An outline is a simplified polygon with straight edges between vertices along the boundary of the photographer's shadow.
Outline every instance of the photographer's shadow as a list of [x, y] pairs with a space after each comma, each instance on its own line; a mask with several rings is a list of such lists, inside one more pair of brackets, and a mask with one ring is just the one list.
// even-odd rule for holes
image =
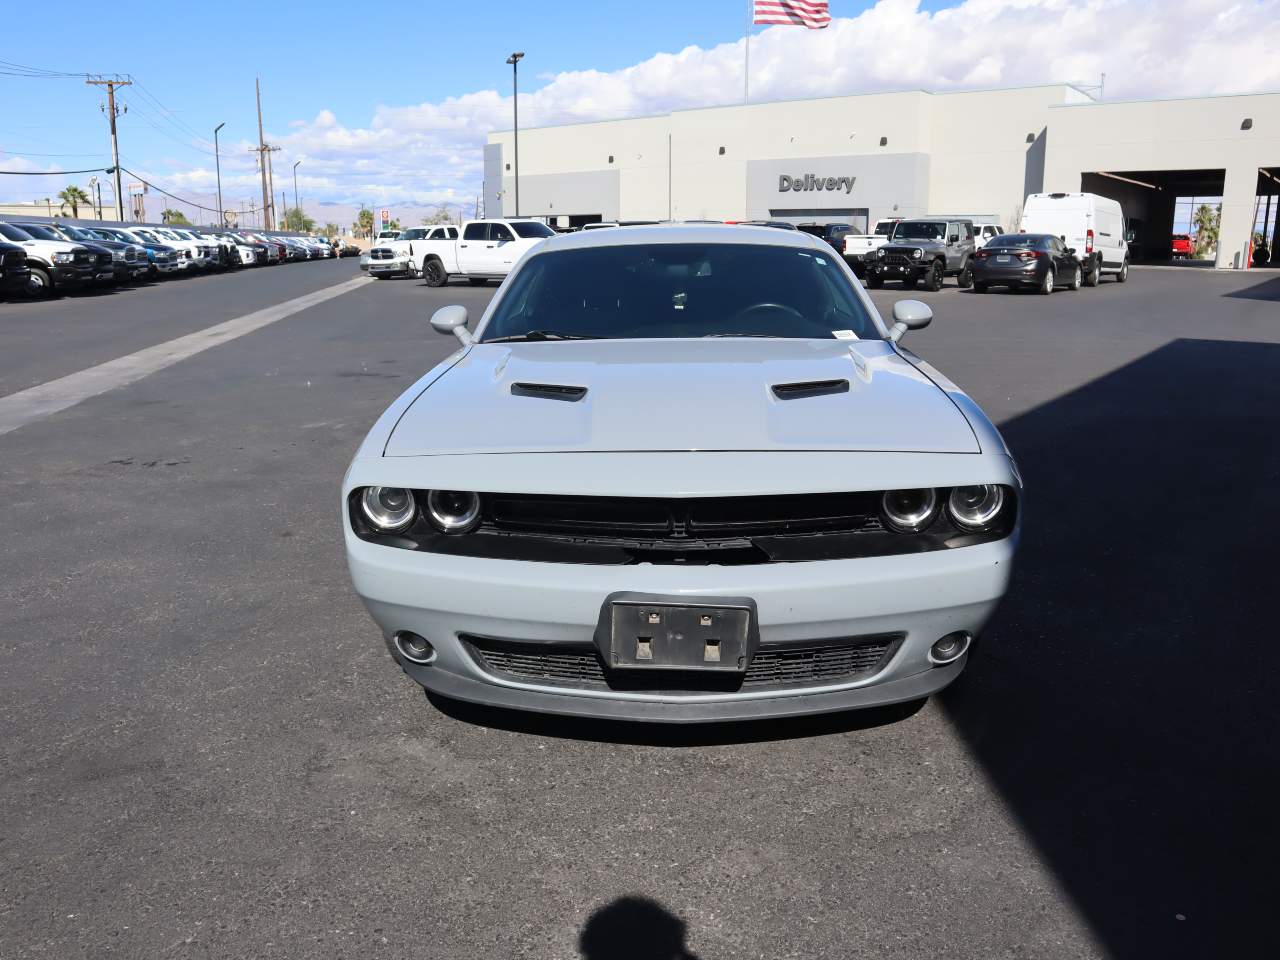
[[698, 960], [685, 946], [686, 924], [654, 900], [637, 896], [627, 896], [618, 899], [595, 911], [584, 925], [578, 940], [579, 951], [586, 960]]

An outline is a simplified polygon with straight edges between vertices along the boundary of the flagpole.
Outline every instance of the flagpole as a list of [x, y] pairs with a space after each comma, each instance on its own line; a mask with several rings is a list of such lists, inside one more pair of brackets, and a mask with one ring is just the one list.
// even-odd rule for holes
[[746, 0], [747, 12], [744, 33], [745, 48], [744, 65], [744, 90], [743, 101], [744, 105], [748, 102], [749, 92], [749, 59], [751, 28], [753, 16], [753, 8], [754, 0]]

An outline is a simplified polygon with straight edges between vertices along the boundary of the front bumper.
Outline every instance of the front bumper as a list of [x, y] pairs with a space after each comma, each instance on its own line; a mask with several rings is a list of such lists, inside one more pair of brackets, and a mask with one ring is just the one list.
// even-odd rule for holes
[[372, 276], [392, 276], [406, 273], [411, 265], [408, 256], [391, 260], [371, 260], [369, 264], [369, 271]]
[[30, 270], [26, 267], [6, 269], [0, 275], [0, 293], [9, 294], [18, 293], [25, 290], [30, 276]]
[[878, 258], [868, 261], [866, 269], [868, 276], [874, 276], [885, 281], [912, 280], [917, 280], [924, 276], [924, 265], [930, 261], [913, 261], [910, 265], [894, 264], [887, 264]]
[[[430, 666], [408, 662], [388, 643], [405, 672], [428, 690], [471, 702], [562, 714], [667, 722], [716, 721], [805, 714], [885, 705], [924, 697], [943, 688], [961, 672], [966, 658], [941, 667], [928, 660], [928, 648], [943, 635], [960, 630], [978, 635], [1007, 587], [1017, 536], [982, 545], [904, 556], [782, 564], [688, 567], [662, 565], [600, 566], [449, 557], [368, 543], [355, 537], [344, 519], [349, 567], [356, 591], [387, 638], [404, 629], [428, 638], [437, 653]], [[761, 652], [773, 645], [892, 633], [904, 636], [894, 652], [874, 673], [850, 681], [726, 692], [657, 693], [595, 688], [585, 689], [512, 679], [486, 671], [469, 652], [458, 635], [493, 637], [530, 646], [591, 643], [605, 598], [618, 591], [682, 597], [750, 597], [757, 604]]]

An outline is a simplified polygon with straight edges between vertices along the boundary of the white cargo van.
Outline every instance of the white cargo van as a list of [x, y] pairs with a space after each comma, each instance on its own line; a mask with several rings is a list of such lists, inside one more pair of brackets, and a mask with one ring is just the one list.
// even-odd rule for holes
[[1119, 203], [1112, 199], [1088, 193], [1043, 193], [1029, 195], [1025, 201], [1019, 232], [1049, 234], [1059, 237], [1067, 247], [1074, 249], [1084, 268], [1084, 282], [1086, 286], [1097, 286], [1101, 275], [1111, 275], [1119, 282], [1126, 281], [1129, 267], [1129, 254], [1125, 231], [1125, 218]]

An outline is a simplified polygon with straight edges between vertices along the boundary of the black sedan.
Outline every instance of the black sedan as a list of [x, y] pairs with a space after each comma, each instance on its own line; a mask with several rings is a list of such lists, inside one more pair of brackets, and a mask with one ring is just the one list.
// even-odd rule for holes
[[1046, 295], [1053, 293], [1056, 286], [1078, 291], [1082, 284], [1082, 268], [1074, 248], [1066, 247], [1059, 238], [1046, 234], [1005, 234], [993, 238], [981, 249], [974, 252], [972, 263], [973, 291], [984, 294], [991, 286], [1005, 286], [1012, 289], [1030, 288]]

